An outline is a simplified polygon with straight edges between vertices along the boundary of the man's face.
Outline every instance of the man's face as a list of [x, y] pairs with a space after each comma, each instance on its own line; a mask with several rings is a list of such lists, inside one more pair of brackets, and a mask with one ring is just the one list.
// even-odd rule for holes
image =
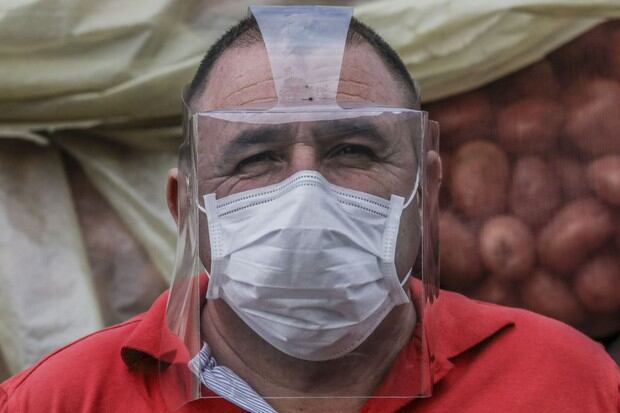
[[[276, 183], [301, 170], [316, 170], [333, 184], [365, 192], [388, 199], [392, 193], [408, 198], [413, 188], [418, 163], [413, 142], [421, 137], [412, 135], [412, 129], [398, 122], [395, 115], [333, 121], [292, 123], [273, 125], [253, 125], [211, 120], [198, 138], [198, 182], [200, 195], [215, 192], [218, 199], [236, 193]], [[194, 102], [194, 109], [202, 112], [214, 109], [262, 105], [269, 106], [277, 103], [276, 90], [264, 45], [258, 44], [228, 49], [214, 65], [203, 94]], [[372, 103], [397, 107], [407, 107], [407, 95], [402, 85], [398, 83], [370, 45], [363, 43], [346, 47], [337, 97], [339, 102]], [[396, 253], [398, 274], [404, 275], [415, 261], [420, 239], [418, 206], [415, 201], [403, 214]], [[201, 215], [200, 232], [200, 245], [209, 245], [206, 218]], [[211, 266], [208, 248], [201, 248], [201, 258], [207, 269]]]

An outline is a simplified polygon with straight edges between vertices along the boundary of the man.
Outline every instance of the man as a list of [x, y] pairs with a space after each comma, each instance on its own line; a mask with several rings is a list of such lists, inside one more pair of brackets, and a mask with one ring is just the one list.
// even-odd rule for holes
[[[184, 358], [174, 336], [168, 344], [171, 308], [166, 318], [166, 293], [146, 313], [67, 345], [0, 386], [0, 412], [171, 412], [170, 393], [181, 393], [187, 371], [200, 380], [202, 399], [193, 400], [197, 389], [187, 389], [181, 412], [447, 412], [611, 412], [620, 411], [618, 369], [599, 345], [561, 323], [524, 311], [475, 302], [457, 294], [441, 291], [427, 324], [421, 325], [422, 303], [417, 300], [420, 282], [405, 283], [420, 251], [419, 223], [413, 209], [404, 206], [404, 199], [413, 189], [415, 156], [406, 143], [397, 140], [397, 131], [380, 147], [348, 141], [325, 150], [300, 121], [292, 131], [279, 125], [269, 135], [282, 134], [289, 140], [285, 150], [264, 149], [265, 142], [252, 135], [234, 150], [228, 150], [233, 141], [218, 120], [206, 119], [217, 132], [204, 139], [208, 149], [196, 152], [198, 194], [209, 194], [198, 207], [200, 245], [211, 245], [198, 251], [203, 267], [212, 269], [208, 279], [200, 275], [200, 341], [206, 343], [199, 354]], [[240, 305], [234, 296], [250, 284], [257, 297], [267, 293], [273, 279], [253, 262], [247, 264], [253, 269], [228, 282], [238, 288], [226, 291], [226, 284], [216, 285], [218, 220], [225, 226], [222, 201], [244, 203], [243, 194], [271, 202], [264, 192], [273, 191], [284, 198], [287, 186], [298, 178], [309, 186], [308, 198], [288, 198], [277, 211], [255, 206], [263, 215], [235, 228], [241, 232], [253, 225], [258, 232], [286, 211], [304, 212], [303, 199], [311, 199], [329, 206], [334, 192], [381, 206], [390, 197], [390, 208], [397, 204], [402, 214], [394, 255], [395, 293], [405, 298], [362, 334], [330, 336], [321, 323], [314, 324], [318, 333], [300, 341], [299, 324], [286, 316], [296, 308], [276, 308], [272, 299]], [[247, 18], [228, 32], [207, 54], [188, 92], [190, 103], [197, 112], [208, 112], [223, 108], [278, 104], [284, 96], [255, 18]], [[353, 19], [349, 29], [337, 90], [338, 101], [415, 109], [419, 105], [417, 92], [401, 60], [374, 32]], [[187, 176], [171, 170], [166, 191], [170, 211], [180, 225], [187, 213], [179, 202]], [[351, 313], [347, 300], [353, 305], [358, 298], [346, 298], [342, 308], [323, 308], [338, 320]], [[306, 232], [289, 245], [292, 256], [299, 253], [298, 243], [312, 245], [314, 232]], [[342, 258], [320, 255], [344, 266], [357, 264], [346, 253]], [[337, 243], [346, 235], [346, 227], [323, 244]], [[299, 316], [301, 320], [321, 309], [309, 308]], [[319, 222], [332, 214], [325, 209], [315, 217]], [[347, 323], [346, 327], [355, 329], [364, 322]], [[262, 325], [255, 314], [270, 318]], [[432, 386], [432, 394], [416, 398]], [[258, 239], [261, 253], [270, 253]], [[265, 275], [260, 285], [255, 272]], [[286, 225], [278, 233], [289, 236]], [[425, 360], [426, 343], [432, 351]], [[307, 262], [308, 268], [322, 263]], [[283, 258], [288, 253], [279, 246]]]

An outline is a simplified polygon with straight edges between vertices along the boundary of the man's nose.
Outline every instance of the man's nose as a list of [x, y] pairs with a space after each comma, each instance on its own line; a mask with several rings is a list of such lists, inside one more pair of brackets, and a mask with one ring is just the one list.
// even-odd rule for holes
[[289, 167], [288, 176], [303, 170], [312, 170], [319, 171], [320, 166], [319, 157], [316, 148], [307, 143], [295, 143], [292, 147], [289, 153], [289, 162], [288, 169]]

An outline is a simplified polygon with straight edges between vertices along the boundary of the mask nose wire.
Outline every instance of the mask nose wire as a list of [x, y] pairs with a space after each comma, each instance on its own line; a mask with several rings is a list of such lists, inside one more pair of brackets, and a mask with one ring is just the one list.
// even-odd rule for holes
[[417, 168], [416, 180], [414, 184], [413, 190], [411, 194], [403, 206], [403, 210], [407, 208], [411, 203], [415, 197], [418, 189], [420, 178], [420, 168]]

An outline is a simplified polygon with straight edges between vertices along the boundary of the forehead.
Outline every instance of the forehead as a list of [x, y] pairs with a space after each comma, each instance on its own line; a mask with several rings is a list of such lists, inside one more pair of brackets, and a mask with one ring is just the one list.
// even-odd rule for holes
[[[263, 42], [258, 42], [251, 45], [228, 48], [216, 62], [210, 73], [206, 87], [202, 94], [196, 101], [197, 110], [206, 111], [220, 108], [267, 104], [273, 104], [277, 102], [276, 90], [268, 57]], [[344, 53], [337, 96], [338, 102], [364, 102], [392, 106], [407, 107], [406, 92], [401, 82], [397, 82], [380, 57], [370, 45], [364, 42], [347, 45]]]

